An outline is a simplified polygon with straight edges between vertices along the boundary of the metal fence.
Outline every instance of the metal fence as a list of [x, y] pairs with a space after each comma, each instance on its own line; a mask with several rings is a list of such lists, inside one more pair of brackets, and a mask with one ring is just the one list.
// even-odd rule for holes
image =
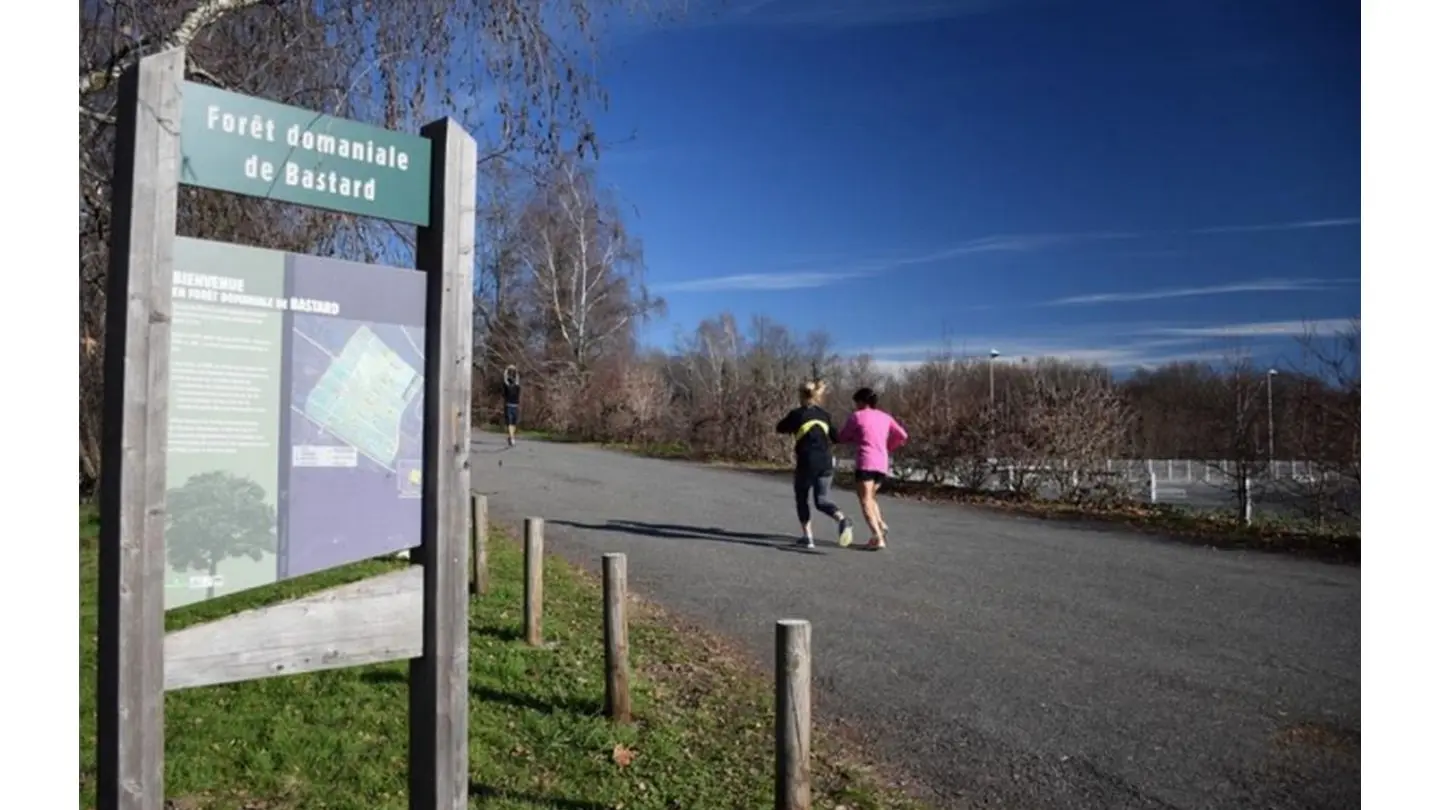
[[[1183, 459], [1106, 460], [1106, 471], [1121, 473], [1136, 480], [1153, 475], [1158, 483], [1229, 485], [1238, 475], [1236, 462]], [[1321, 471], [1314, 462], [1297, 460], [1276, 460], [1265, 464], [1258, 476], [1276, 481], [1317, 482], [1321, 477], [1334, 478], [1336, 473]]]
[[[1353, 493], [1358, 503], [1358, 481], [1347, 481], [1339, 474], [1313, 462], [1301, 460], [1274, 460], [1251, 472], [1250, 480], [1241, 486], [1236, 462], [1189, 459], [1109, 459], [1101, 470], [1097, 464], [1077, 466], [1064, 460], [1014, 462], [1004, 459], [990, 459], [979, 483], [981, 488], [996, 491], [1013, 490], [1026, 479], [1040, 497], [1059, 497], [1065, 484], [1085, 489], [1101, 483], [1123, 490], [1136, 500], [1206, 509], [1232, 509], [1242, 488], [1248, 505], [1252, 500], [1264, 512], [1292, 510], [1296, 494], [1303, 490], [1337, 489]], [[908, 464], [903, 457], [894, 459], [893, 477], [907, 481], [942, 480], [946, 484], [958, 486], [976, 485], [976, 475], [965, 475], [958, 468], [943, 475]], [[840, 469], [850, 469], [854, 463], [848, 459], [837, 459]]]

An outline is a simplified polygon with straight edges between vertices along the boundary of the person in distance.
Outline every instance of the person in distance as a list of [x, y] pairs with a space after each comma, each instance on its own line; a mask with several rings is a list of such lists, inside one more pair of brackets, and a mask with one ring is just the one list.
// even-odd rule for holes
[[504, 418], [507, 432], [508, 445], [514, 447], [516, 440], [516, 433], [519, 417], [520, 393], [520, 378], [518, 370], [513, 364], [504, 368], [503, 383]]

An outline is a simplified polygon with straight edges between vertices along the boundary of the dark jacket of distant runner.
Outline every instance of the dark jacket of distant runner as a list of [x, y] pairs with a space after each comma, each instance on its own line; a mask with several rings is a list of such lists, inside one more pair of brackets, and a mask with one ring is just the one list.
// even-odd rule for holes
[[824, 409], [815, 405], [794, 408], [778, 423], [776, 429], [778, 433], [795, 436], [795, 453], [796, 471], [816, 475], [833, 472], [833, 454], [831, 437], [835, 434], [830, 414]]

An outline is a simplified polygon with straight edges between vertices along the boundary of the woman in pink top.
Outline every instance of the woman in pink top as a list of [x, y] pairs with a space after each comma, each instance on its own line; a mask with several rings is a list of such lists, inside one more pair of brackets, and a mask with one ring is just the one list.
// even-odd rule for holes
[[879, 485], [888, 478], [890, 467], [889, 454], [908, 441], [908, 433], [892, 416], [878, 408], [878, 395], [868, 386], [855, 391], [853, 398], [856, 409], [839, 432], [837, 438], [838, 442], [855, 445], [855, 475], [858, 497], [865, 519], [871, 530], [872, 536], [867, 549], [882, 549], [886, 547], [886, 526], [876, 496]]

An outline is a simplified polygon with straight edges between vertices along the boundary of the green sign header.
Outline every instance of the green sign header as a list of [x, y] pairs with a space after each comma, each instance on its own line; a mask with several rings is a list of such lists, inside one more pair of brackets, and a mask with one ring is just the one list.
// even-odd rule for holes
[[181, 130], [181, 182], [200, 187], [429, 226], [431, 144], [427, 139], [185, 81]]

